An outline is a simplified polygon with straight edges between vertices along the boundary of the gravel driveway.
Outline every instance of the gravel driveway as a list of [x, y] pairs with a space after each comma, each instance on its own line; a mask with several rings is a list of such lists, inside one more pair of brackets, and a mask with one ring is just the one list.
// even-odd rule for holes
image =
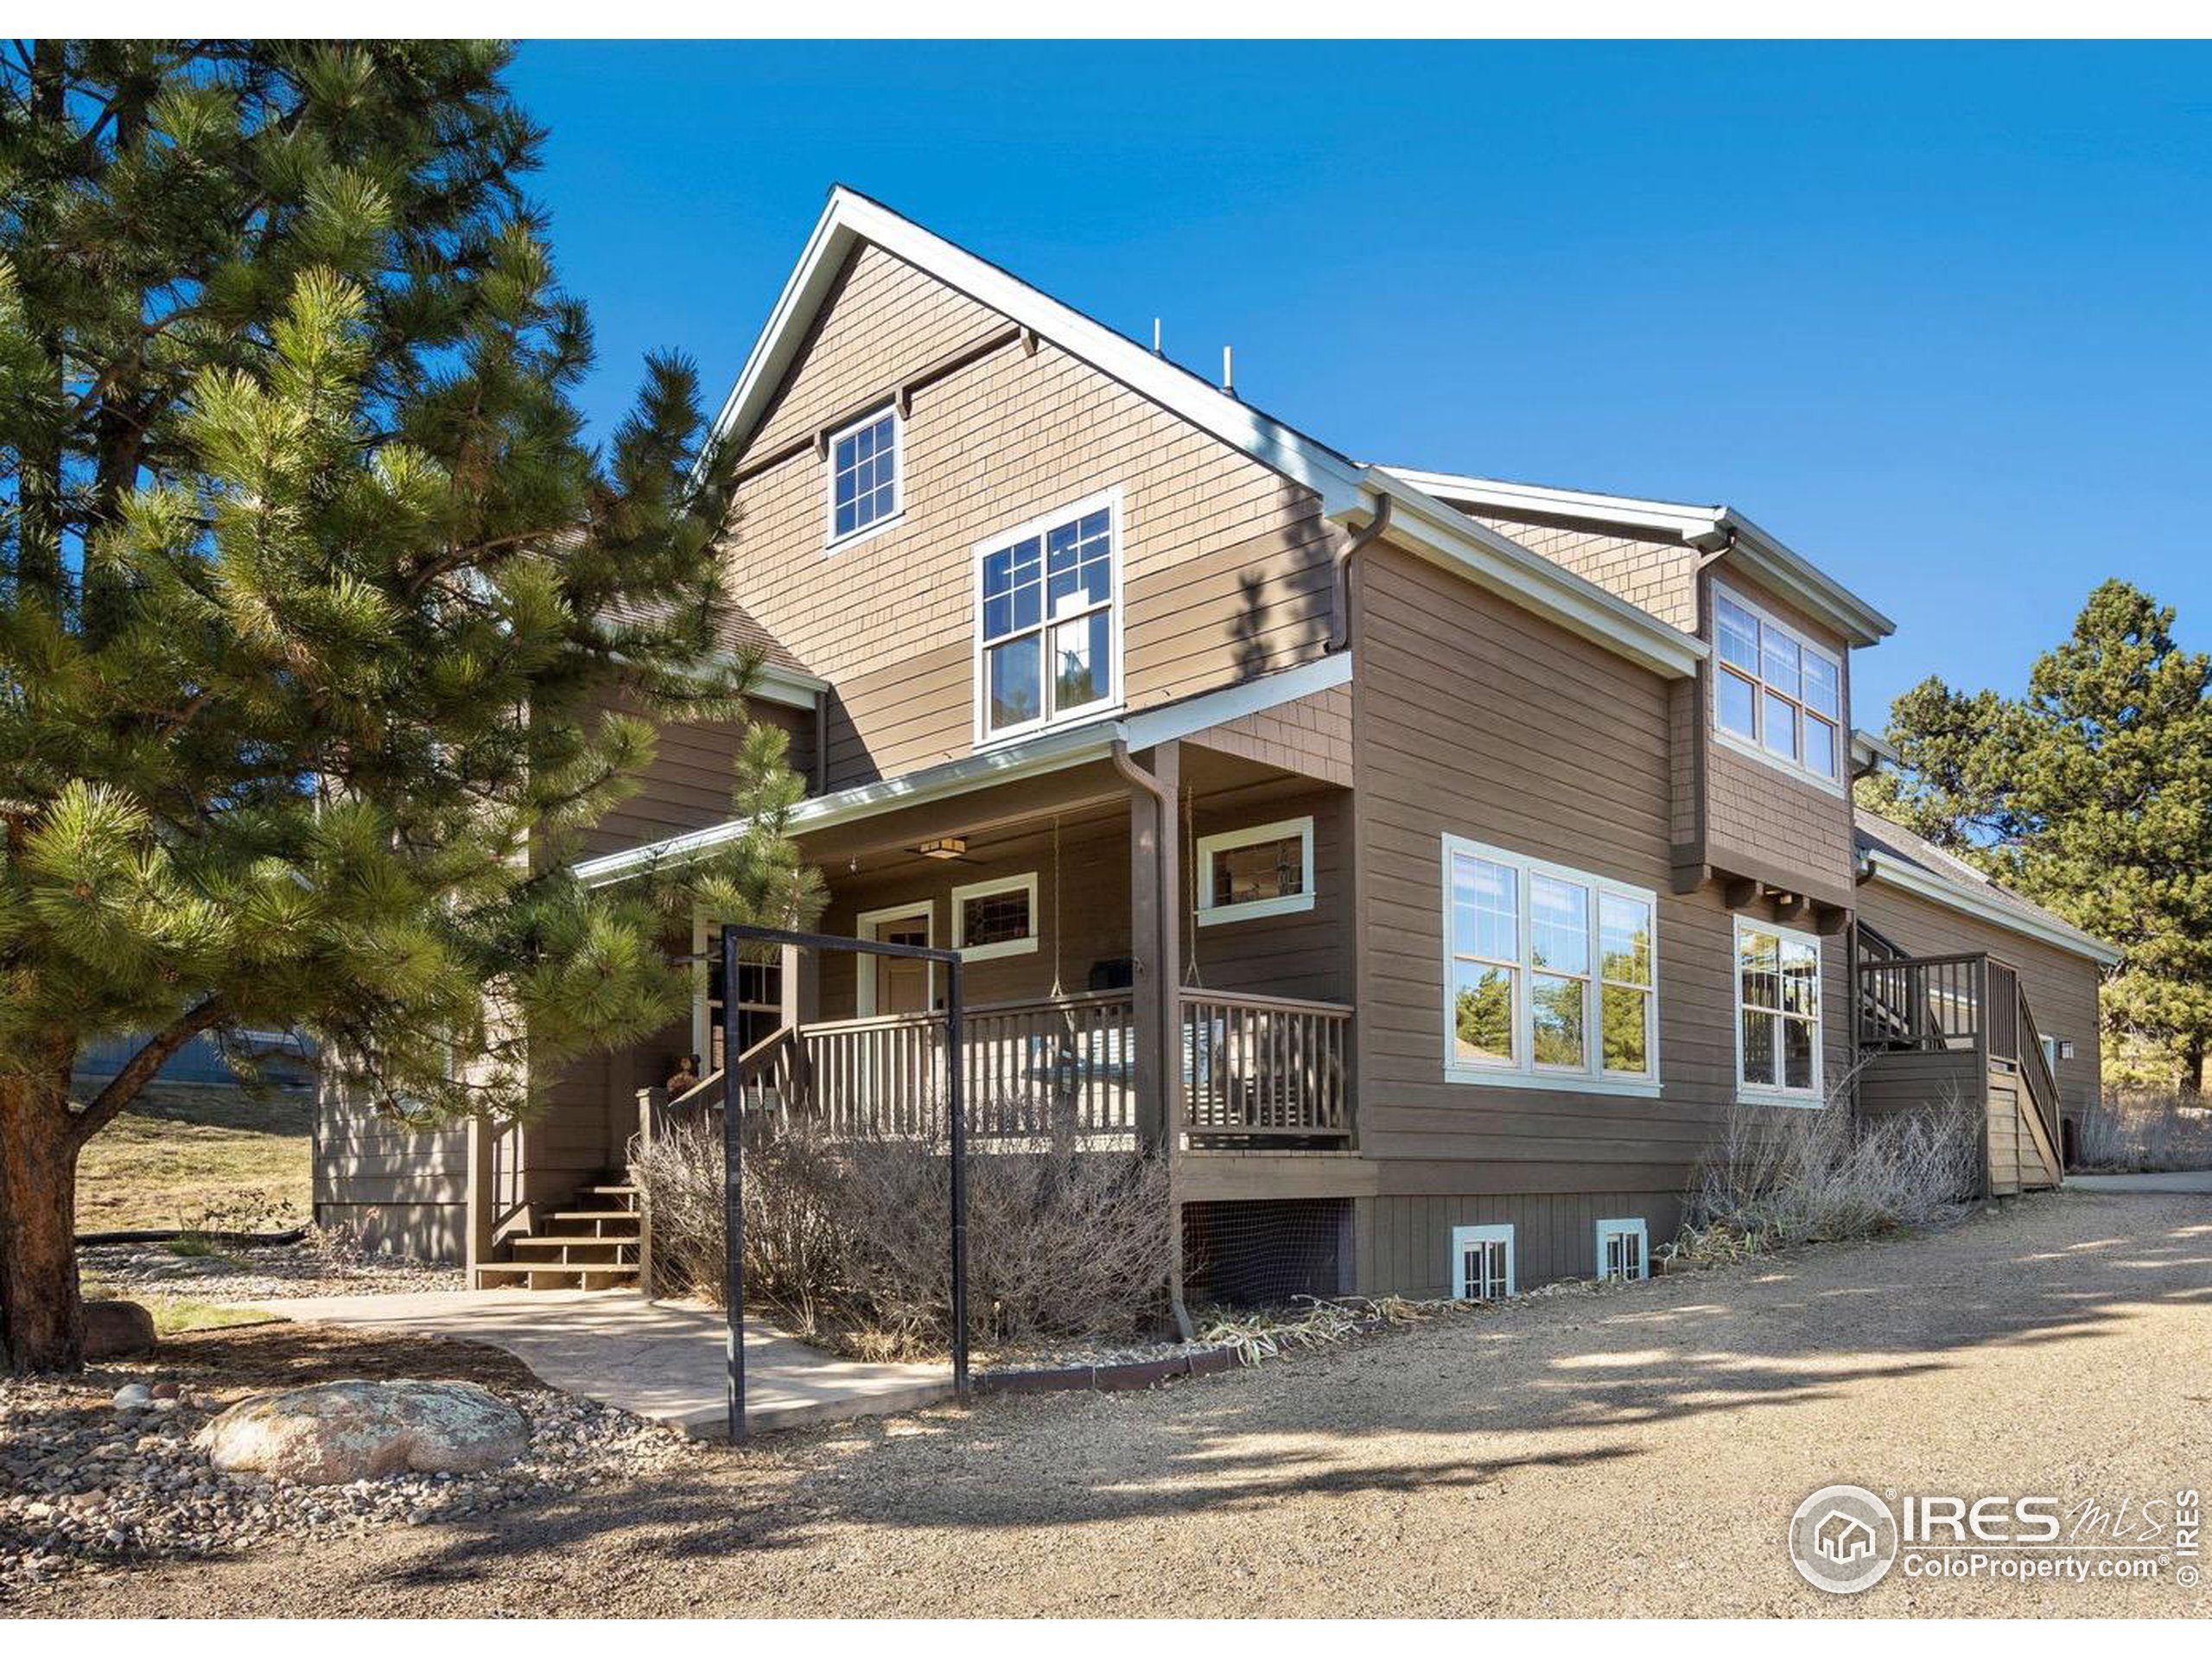
[[1390, 1615], [2067, 1614], [2206, 1615], [2212, 1600], [2172, 1582], [2102, 1584], [1886, 1581], [1855, 1599], [1831, 1599], [1801, 1584], [1782, 1550], [1787, 1518], [1809, 1490], [1841, 1480], [1881, 1491], [2045, 1492], [2113, 1503], [2212, 1488], [2212, 1202], [2197, 1196], [2069, 1193], [2021, 1202], [1931, 1238], [1812, 1251], [1796, 1260], [1517, 1306], [1153, 1395], [1016, 1399], [791, 1437], [676, 1472], [473, 1518], [257, 1558], [137, 1571], [68, 1587], [38, 1611], [118, 1615]]

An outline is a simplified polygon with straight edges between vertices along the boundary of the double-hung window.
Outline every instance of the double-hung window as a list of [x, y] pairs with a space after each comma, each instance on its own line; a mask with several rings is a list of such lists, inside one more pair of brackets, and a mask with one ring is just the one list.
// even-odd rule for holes
[[884, 409], [832, 434], [828, 443], [830, 474], [829, 539], [833, 545], [888, 522], [899, 513], [901, 483], [901, 439], [899, 417], [895, 409]]
[[1656, 899], [1651, 892], [1448, 836], [1444, 843], [1446, 1074], [1456, 1081], [1653, 1095], [1658, 1094]]
[[1120, 493], [1109, 491], [978, 546], [976, 683], [978, 742], [987, 742], [1104, 712], [1120, 702]]
[[1714, 671], [1714, 721], [1719, 732], [1765, 760], [1834, 785], [1840, 779], [1841, 662], [1839, 655], [1813, 643], [1732, 594], [1714, 589], [1714, 619], [1719, 661]]
[[1821, 946], [1820, 938], [1738, 917], [1736, 924], [1738, 1077], [1739, 1092], [1749, 1097], [1785, 1103], [1819, 1105], [1822, 1099], [1821, 1022]]

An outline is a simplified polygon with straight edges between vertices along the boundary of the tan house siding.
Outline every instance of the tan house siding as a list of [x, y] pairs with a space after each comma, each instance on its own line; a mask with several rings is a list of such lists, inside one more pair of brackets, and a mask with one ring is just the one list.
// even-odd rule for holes
[[1347, 787], [1352, 784], [1352, 692], [1344, 685], [1196, 733], [1189, 741], [1217, 751]]
[[[1734, 1096], [1733, 925], [1713, 886], [1684, 896], [1668, 892], [1671, 801], [1667, 685], [1595, 646], [1390, 548], [1376, 549], [1363, 573], [1358, 653], [1356, 832], [1363, 887], [1360, 980], [1360, 1145], [1370, 1158], [1452, 1161], [1459, 1193], [1630, 1189], [1629, 1171], [1649, 1190], [1676, 1192]], [[1441, 842], [1458, 834], [1656, 891], [1662, 1096], [1657, 1099], [1452, 1083], [1443, 1073]], [[1825, 941], [1826, 1052], [1831, 1073], [1848, 1065], [1843, 943]]]
[[2063, 1107], [2074, 1111], [2097, 1097], [2101, 1082], [2098, 995], [2102, 976], [2094, 963], [1932, 902], [1876, 880], [1858, 887], [1859, 916], [1910, 955], [1931, 956], [1986, 952], [2017, 969], [2037, 1027], [2044, 1035], [2072, 1040], [2075, 1058], [2058, 1062], [2053, 1070]]
[[[1740, 752], [1717, 739], [1713, 721], [1714, 671], [1709, 662], [1700, 669], [1700, 766], [1703, 774], [1702, 861], [1719, 868], [1799, 885], [1811, 896], [1830, 904], [1848, 906], [1853, 856], [1852, 807], [1845, 786], [1826, 789], [1801, 775]], [[1701, 638], [1713, 641], [1711, 588], [1714, 580], [1838, 656], [1841, 667], [1841, 718], [1839, 723], [1839, 770], [1844, 769], [1850, 723], [1850, 654], [1845, 641], [1761, 585], [1728, 568], [1726, 561], [1700, 577]]]
[[1471, 513], [1472, 518], [1685, 632], [1695, 633], [1698, 626], [1695, 586], [1698, 550], [1680, 543], [1618, 535], [1537, 518]]
[[[658, 728], [654, 760], [636, 777], [637, 791], [583, 834], [582, 856], [591, 856], [640, 845], [728, 820], [733, 813], [734, 764], [746, 729], [735, 721], [666, 723]], [[783, 728], [790, 736], [788, 765], [804, 780], [811, 778], [815, 721], [812, 712], [766, 701], [750, 704], [752, 719]]]
[[[833, 680], [828, 783], [832, 789], [923, 768], [973, 750], [974, 549], [984, 540], [1109, 488], [1122, 490], [1125, 699], [1135, 709], [1212, 689], [1319, 656], [1329, 629], [1332, 532], [1315, 497], [1045, 341], [1033, 350], [1014, 340], [913, 392], [903, 431], [902, 515], [889, 529], [825, 549], [826, 471], [810, 445], [742, 483], [728, 538], [730, 580], [754, 617], [814, 671]], [[792, 370], [772, 420], [747, 452], [755, 463], [874, 392], [887, 396], [904, 377], [1006, 327], [998, 319], [879, 250], [864, 250]]]
[[1681, 1192], [1672, 1189], [1510, 1195], [1457, 1193], [1395, 1194], [1356, 1201], [1354, 1208], [1355, 1287], [1358, 1294], [1395, 1294], [1422, 1299], [1448, 1298], [1454, 1289], [1451, 1242], [1455, 1227], [1510, 1224], [1514, 1230], [1516, 1287], [1525, 1290], [1560, 1279], [1597, 1277], [1596, 1224], [1599, 1220], [1643, 1219], [1653, 1251], [1681, 1230]]
[[375, 1109], [344, 1085], [327, 1079], [320, 1085], [313, 1146], [312, 1200], [317, 1225], [351, 1228], [370, 1250], [428, 1260], [459, 1262], [465, 1250], [468, 1133], [464, 1127], [416, 1133]]

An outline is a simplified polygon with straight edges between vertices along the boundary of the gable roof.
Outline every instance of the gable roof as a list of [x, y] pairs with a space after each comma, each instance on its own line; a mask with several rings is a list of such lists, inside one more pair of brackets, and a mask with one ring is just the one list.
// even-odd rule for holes
[[1726, 505], [1699, 505], [1416, 469], [1392, 468], [1398, 474], [1445, 501], [1504, 513], [1535, 513], [1621, 528], [1653, 539], [1673, 540], [1708, 550], [1726, 547], [1744, 568], [1856, 645], [1872, 645], [1895, 631], [1891, 620], [1741, 514]]
[[1997, 882], [1969, 863], [1908, 830], [1861, 807], [1855, 808], [1854, 840], [1859, 863], [1873, 880], [1883, 880], [1931, 901], [2108, 967], [2122, 957], [2118, 948], [2081, 930]]
[[762, 423], [849, 257], [862, 244], [875, 245], [1315, 493], [1331, 520], [1353, 527], [1371, 521], [1386, 498], [1392, 503], [1389, 539], [1666, 677], [1687, 677], [1707, 653], [1705, 646], [1592, 582], [1564, 569], [1434, 498], [1411, 479], [1352, 460], [862, 194], [836, 186], [715, 422], [717, 435], [742, 444]]

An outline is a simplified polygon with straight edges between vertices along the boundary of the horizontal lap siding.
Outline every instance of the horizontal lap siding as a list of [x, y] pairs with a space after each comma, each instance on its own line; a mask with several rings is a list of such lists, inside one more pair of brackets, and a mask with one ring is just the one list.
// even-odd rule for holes
[[2058, 1062], [2053, 1069], [2062, 1105], [2071, 1111], [2096, 1098], [2101, 1083], [2098, 997], [2101, 973], [2094, 963], [1903, 892], [1878, 880], [1858, 887], [1859, 915], [1910, 955], [1928, 956], [1986, 952], [2017, 968], [2038, 1029], [2044, 1035], [2069, 1039], [2075, 1043], [2075, 1058]]
[[[743, 482], [728, 540], [732, 588], [762, 625], [837, 688], [830, 715], [829, 782], [832, 789], [933, 766], [973, 749], [974, 549], [976, 543], [1114, 486], [1123, 489], [1126, 696], [1133, 708], [1176, 699], [1318, 656], [1329, 628], [1331, 537], [1314, 497], [1045, 341], [1033, 353], [1010, 342], [913, 393], [904, 429], [902, 518], [894, 527], [835, 550], [824, 548], [825, 467], [810, 448]], [[1005, 328], [1005, 321], [877, 249], [861, 251], [810, 346], [798, 358], [776, 414], [747, 453], [757, 461], [859, 400]]]
[[[618, 804], [582, 836], [583, 855], [590, 856], [629, 848], [726, 821], [732, 817], [735, 760], [746, 728], [734, 721], [661, 723], [657, 727], [654, 760], [635, 775], [636, 792]], [[780, 728], [790, 738], [787, 765], [803, 779], [810, 779], [814, 733], [813, 712], [758, 701], [749, 705], [753, 721]]]
[[313, 1205], [318, 1225], [352, 1227], [372, 1250], [433, 1260], [458, 1260], [467, 1197], [467, 1135], [466, 1128], [414, 1132], [371, 1106], [351, 1088], [327, 1079], [319, 1087], [313, 1154]]
[[[1195, 963], [1195, 986], [1207, 989], [1349, 1002], [1351, 999], [1351, 892], [1348, 840], [1351, 798], [1342, 791], [1319, 789], [1292, 798], [1269, 798], [1265, 803], [1240, 807], [1229, 801], [1196, 802], [1183, 866], [1186, 963]], [[1214, 833], [1311, 815], [1314, 820], [1315, 902], [1311, 911], [1195, 926], [1191, 919], [1199, 868], [1192, 849], [1198, 840]]]
[[[1359, 987], [1361, 1149], [1374, 1160], [1466, 1160], [1470, 1191], [1622, 1190], [1607, 1172], [1631, 1168], [1677, 1193], [1734, 1096], [1733, 922], [1711, 885], [1686, 896], [1669, 892], [1670, 794], [1669, 698], [1665, 682], [1392, 548], [1376, 550], [1362, 576], [1356, 751], [1357, 842], [1364, 895]], [[1649, 888], [1657, 893], [1662, 1096], [1656, 1100], [1456, 1083], [1445, 1080], [1440, 856], [1448, 833]], [[1824, 942], [1825, 1051], [1832, 1077], [1849, 1065], [1845, 952], [1840, 938]]]

